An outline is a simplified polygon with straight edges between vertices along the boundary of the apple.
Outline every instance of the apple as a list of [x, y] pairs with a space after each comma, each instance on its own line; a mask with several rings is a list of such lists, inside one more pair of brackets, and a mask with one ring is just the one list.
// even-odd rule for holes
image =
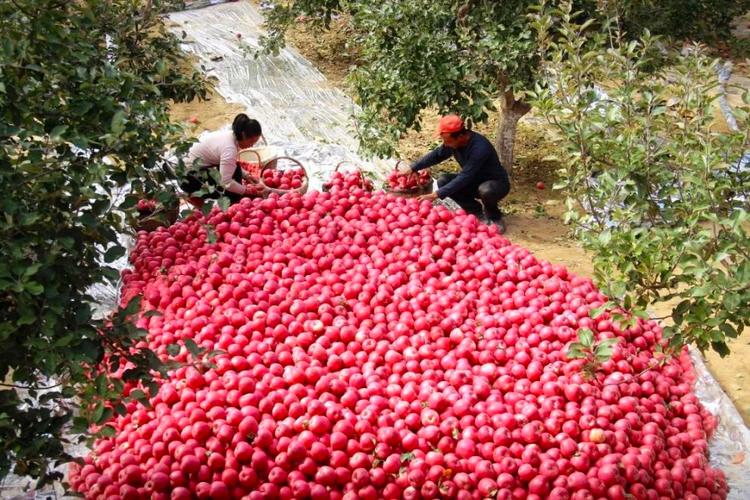
[[592, 443], [603, 443], [605, 440], [605, 435], [603, 430], [598, 428], [594, 428], [590, 430], [589, 434], [589, 438]]
[[536, 183], [536, 188], [539, 190], [543, 190], [545, 189], [545, 185], [544, 182], [540, 181]]

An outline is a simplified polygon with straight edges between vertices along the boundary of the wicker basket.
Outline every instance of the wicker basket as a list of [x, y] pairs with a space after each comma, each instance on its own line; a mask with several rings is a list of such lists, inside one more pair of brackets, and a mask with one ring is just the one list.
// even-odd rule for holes
[[256, 178], [258, 178], [262, 169], [262, 162], [259, 154], [256, 150], [249, 149], [240, 150], [237, 156], [237, 161], [242, 162], [250, 166], [249, 168], [242, 167], [245, 172]]
[[[433, 185], [434, 183], [431, 179], [430, 182], [412, 189], [408, 190], [397, 190], [391, 189], [388, 185], [387, 181], [384, 183], [383, 190], [387, 193], [409, 198], [421, 196], [427, 194], [433, 193]], [[394, 169], [398, 169], [399, 165], [405, 161], [400, 159], [395, 165]]]
[[304, 175], [303, 183], [300, 187], [287, 190], [269, 187], [263, 182], [263, 174], [265, 171], [275, 167], [270, 167], [270, 164], [265, 166], [260, 170], [259, 181], [260, 184], [264, 189], [266, 197], [268, 194], [275, 193], [281, 195], [294, 192], [301, 194], [305, 194], [307, 192], [309, 185], [309, 176], [305, 168], [300, 161], [288, 156], [282, 156], [275, 159], [274, 164], [278, 164], [278, 161], [287, 160], [295, 164], [303, 171]]
[[401, 191], [399, 190], [392, 190], [385, 183], [383, 190], [387, 193], [399, 196], [408, 198], [421, 196], [427, 194], [433, 193], [433, 183], [428, 183], [412, 190]]
[[[355, 166], [356, 171], [359, 175], [361, 180], [361, 186], [364, 190], [365, 188], [366, 179], [363, 172], [361, 167], [355, 163], [345, 160], [340, 162], [336, 166], [333, 171], [334, 173], [338, 172], [341, 166], [347, 164], [351, 164]], [[330, 189], [324, 185], [322, 189], [326, 192]]]

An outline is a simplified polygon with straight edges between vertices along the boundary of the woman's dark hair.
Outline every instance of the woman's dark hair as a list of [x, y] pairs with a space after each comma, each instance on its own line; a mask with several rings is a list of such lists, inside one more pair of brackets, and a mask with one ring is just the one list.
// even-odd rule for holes
[[260, 136], [262, 133], [261, 125], [257, 120], [249, 118], [246, 114], [242, 113], [233, 118], [232, 129], [236, 139], [241, 140], [249, 139], [251, 137]]

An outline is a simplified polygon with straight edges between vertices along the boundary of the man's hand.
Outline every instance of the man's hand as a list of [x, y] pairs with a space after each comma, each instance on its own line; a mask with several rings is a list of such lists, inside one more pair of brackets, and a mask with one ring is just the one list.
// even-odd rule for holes
[[436, 200], [438, 197], [437, 191], [429, 194], [422, 195], [418, 197], [417, 198], [418, 201], [426, 201], [424, 200], [431, 201]]
[[413, 172], [409, 163], [403, 161], [398, 164], [398, 166], [397, 170], [400, 174], [405, 175], [413, 173]]

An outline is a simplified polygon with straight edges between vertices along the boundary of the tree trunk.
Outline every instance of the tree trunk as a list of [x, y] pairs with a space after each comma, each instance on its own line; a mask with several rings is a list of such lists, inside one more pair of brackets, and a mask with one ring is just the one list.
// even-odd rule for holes
[[500, 158], [501, 163], [508, 173], [511, 174], [513, 168], [514, 156], [514, 146], [518, 120], [530, 111], [531, 107], [529, 104], [516, 100], [512, 89], [505, 92], [502, 102], [501, 116], [496, 130], [495, 147]]

